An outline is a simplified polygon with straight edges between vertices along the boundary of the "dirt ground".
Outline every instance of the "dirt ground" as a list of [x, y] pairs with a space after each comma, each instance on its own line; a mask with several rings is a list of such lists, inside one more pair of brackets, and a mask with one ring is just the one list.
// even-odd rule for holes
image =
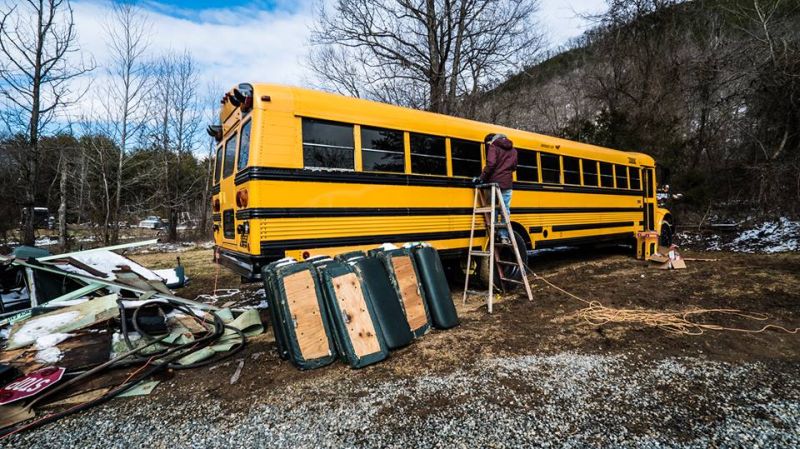
[[[798, 447], [800, 434], [800, 336], [772, 329], [757, 333], [708, 329], [700, 335], [679, 335], [643, 322], [596, 325], [588, 324], [578, 314], [587, 305], [537, 280], [533, 284], [533, 302], [516, 294], [501, 295], [489, 316], [482, 292], [470, 290], [464, 306], [458, 278], [450, 285], [462, 324], [450, 330], [434, 330], [377, 364], [355, 371], [340, 363], [304, 373], [278, 358], [271, 332], [252, 338], [242, 352], [215, 366], [166, 373], [151, 396], [119, 399], [1, 442], [0, 447], [244, 447], [499, 447]], [[529, 261], [539, 276], [581, 298], [615, 309], [682, 311], [697, 309], [734, 309], [766, 315], [765, 322], [724, 314], [694, 316], [695, 321], [738, 329], [756, 330], [769, 323], [795, 330], [800, 324], [800, 253], [763, 255], [716, 252], [685, 252], [684, 257], [716, 259], [712, 261], [688, 261], [686, 270], [662, 271], [631, 257], [627, 248], [611, 247], [542, 253]], [[242, 286], [238, 277], [211, 263], [211, 250], [193, 250], [176, 253], [135, 255], [135, 260], [154, 268], [173, 266], [179, 254], [192, 283], [178, 293], [188, 298], [217, 289], [240, 288], [240, 294], [220, 300], [220, 304], [259, 304], [258, 284]], [[233, 384], [232, 378], [240, 365], [241, 377]]]
[[[248, 363], [242, 377], [248, 388], [230, 388], [228, 375], [211, 375], [205, 370], [191, 370], [179, 373], [174, 380], [172, 400], [185, 394], [187, 398], [200, 388], [212, 395], [231, 401], [241, 400], [298, 380], [333, 375], [398, 377], [450, 371], [455, 366], [465, 368], [489, 357], [537, 354], [553, 354], [568, 351], [609, 354], [642, 351], [656, 359], [672, 356], [703, 357], [714, 360], [738, 362], [759, 361], [800, 363], [800, 334], [788, 334], [770, 329], [760, 333], [709, 330], [698, 336], [679, 335], [641, 323], [589, 325], [575, 314], [586, 305], [534, 280], [532, 303], [517, 294], [500, 295], [492, 315], [487, 314], [483, 293], [470, 290], [467, 305], [462, 305], [460, 283], [451, 283], [454, 301], [458, 308], [461, 326], [447, 331], [435, 330], [406, 348], [393, 352], [389, 360], [355, 372], [340, 364], [303, 373], [277, 357], [271, 333], [252, 339], [243, 356], [257, 354], [257, 363]], [[745, 329], [758, 329], [768, 322], [792, 329], [800, 326], [800, 254], [765, 255], [687, 252], [684, 257], [718, 259], [714, 261], [687, 262], [688, 269], [662, 271], [645, 262], [635, 260], [623, 246], [606, 248], [578, 249], [540, 255], [531, 259], [531, 265], [538, 275], [584, 299], [600, 301], [606, 307], [681, 311], [693, 309], [735, 309], [769, 315], [765, 323], [716, 313], [698, 317], [695, 321]], [[210, 263], [211, 250], [182, 252], [181, 257], [192, 282], [181, 294], [187, 297], [210, 291], [216, 281], [217, 288], [240, 288], [238, 277]], [[156, 268], [174, 264], [174, 255], [151, 254], [134, 257], [141, 263]], [[259, 285], [244, 286], [245, 296], [254, 294]], [[233, 371], [232, 365], [219, 372]]]

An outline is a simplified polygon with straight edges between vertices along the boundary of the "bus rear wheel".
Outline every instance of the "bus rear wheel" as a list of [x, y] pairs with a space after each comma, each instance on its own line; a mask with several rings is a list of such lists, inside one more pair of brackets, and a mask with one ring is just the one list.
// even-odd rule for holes
[[[487, 257], [479, 257], [476, 269], [481, 288], [488, 288], [489, 284], [489, 269], [496, 265]], [[520, 270], [518, 266], [502, 265], [503, 277], [506, 278], [520, 281], [525, 273]], [[495, 250], [499, 252], [501, 260], [516, 264], [516, 258], [513, 251], [513, 247], [509, 246], [499, 246], [495, 245]], [[523, 263], [527, 263], [527, 248], [524, 239], [518, 232], [514, 231], [513, 236], [519, 249]], [[495, 267], [494, 278], [494, 286], [505, 291], [511, 291], [520, 285], [508, 282], [501, 283], [497, 269]]]

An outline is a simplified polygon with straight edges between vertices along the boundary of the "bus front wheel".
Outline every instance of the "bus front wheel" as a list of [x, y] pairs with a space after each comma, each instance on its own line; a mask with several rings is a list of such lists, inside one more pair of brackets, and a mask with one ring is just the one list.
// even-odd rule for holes
[[664, 221], [661, 227], [661, 232], [659, 238], [659, 245], [665, 247], [669, 247], [672, 245], [674, 236], [674, 231], [672, 226], [670, 222]]
[[[480, 257], [477, 261], [477, 265], [476, 269], [481, 288], [488, 288], [489, 284], [489, 269], [495, 265], [488, 257]], [[503, 277], [519, 281], [525, 272], [520, 270], [518, 266], [506, 265], [502, 265]], [[495, 245], [495, 250], [499, 252], [501, 260], [508, 262], [517, 263], [513, 250], [512, 246], [499, 246]], [[518, 232], [514, 231], [513, 236], [519, 249], [523, 263], [527, 263], [527, 248], [524, 239]], [[494, 274], [494, 284], [496, 288], [504, 289], [506, 291], [511, 291], [520, 284], [507, 282], [502, 285], [496, 268]]]

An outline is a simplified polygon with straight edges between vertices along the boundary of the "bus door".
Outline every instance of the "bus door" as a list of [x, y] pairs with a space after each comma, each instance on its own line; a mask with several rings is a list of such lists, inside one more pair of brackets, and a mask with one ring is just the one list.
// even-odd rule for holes
[[644, 168], [643, 173], [643, 180], [644, 184], [643, 188], [644, 224], [644, 231], [656, 231], [655, 214], [656, 201], [655, 190], [655, 177], [653, 168]]

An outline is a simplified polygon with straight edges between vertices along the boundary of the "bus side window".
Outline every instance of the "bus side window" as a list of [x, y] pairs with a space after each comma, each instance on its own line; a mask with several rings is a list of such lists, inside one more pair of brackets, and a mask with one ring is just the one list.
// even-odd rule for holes
[[411, 164], [412, 173], [422, 174], [441, 175], [446, 176], [447, 173], [445, 137], [410, 133], [410, 142]]
[[630, 188], [634, 190], [641, 190], [640, 173], [640, 169], [637, 167], [629, 167]]
[[242, 126], [240, 133], [238, 157], [237, 158], [237, 172], [242, 170], [247, 166], [249, 158], [250, 141], [252, 120], [250, 120]]
[[387, 129], [373, 128], [362, 126], [361, 131], [362, 161], [363, 171], [377, 171], [403, 173], [405, 172], [404, 139], [403, 132], [394, 130]]
[[237, 134], [235, 133], [226, 140], [225, 146], [225, 153], [223, 169], [223, 178], [227, 178], [233, 173], [236, 151], [236, 142]]
[[616, 187], [622, 189], [629, 189], [628, 180], [627, 167], [620, 165], [615, 165]]
[[579, 159], [574, 157], [563, 156], [564, 184], [579, 185], [581, 184], [579, 165]]
[[539, 182], [539, 174], [537, 160], [537, 153], [534, 151], [522, 149], [518, 149], [517, 181]]
[[482, 167], [481, 158], [481, 143], [451, 138], [451, 155], [453, 176], [470, 177], [480, 176]]
[[594, 187], [598, 186], [598, 179], [597, 162], [592, 160], [587, 160], [582, 160], [583, 176], [583, 182], [584, 186], [590, 186]]
[[354, 128], [353, 124], [347, 124], [306, 118], [302, 118], [303, 161], [305, 168], [321, 168], [355, 170], [354, 144]]
[[542, 182], [547, 183], [561, 184], [560, 173], [561, 172], [560, 165], [559, 156], [557, 155], [545, 153], [540, 153], [542, 169]]
[[613, 167], [612, 163], [600, 162], [600, 171], [601, 187], [614, 187]]
[[218, 184], [220, 181], [221, 168], [222, 168], [223, 155], [222, 151], [224, 146], [220, 145], [217, 147], [216, 156], [214, 174], [214, 185]]

